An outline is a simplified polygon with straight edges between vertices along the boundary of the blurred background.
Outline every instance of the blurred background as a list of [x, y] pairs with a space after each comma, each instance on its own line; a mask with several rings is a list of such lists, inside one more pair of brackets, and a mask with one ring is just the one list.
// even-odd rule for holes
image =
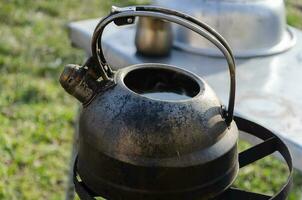
[[[74, 122], [78, 106], [77, 102], [66, 94], [60, 86], [58, 80], [59, 75], [66, 63], [82, 63], [85, 57], [84, 51], [71, 47], [66, 26], [69, 22], [79, 20], [91, 18], [99, 18], [109, 12], [110, 5], [128, 5], [137, 3], [144, 4], [148, 1], [104, 0], [68, 0], [64, 1], [56, 0], [0, 0], [0, 119], [0, 199], [20, 200], [51, 199], [64, 199], [65, 195], [70, 160], [72, 140], [74, 131]], [[287, 175], [286, 167], [277, 159], [270, 157], [245, 168], [240, 173], [240, 177], [234, 184], [243, 188], [268, 194], [274, 193], [285, 182]], [[302, 29], [302, 0], [290, 0], [286, 2], [288, 23], [293, 26]], [[291, 200], [302, 199], [302, 174], [295, 171], [294, 180], [294, 187], [290, 196]], [[240, 142], [240, 149], [248, 148], [248, 143]]]

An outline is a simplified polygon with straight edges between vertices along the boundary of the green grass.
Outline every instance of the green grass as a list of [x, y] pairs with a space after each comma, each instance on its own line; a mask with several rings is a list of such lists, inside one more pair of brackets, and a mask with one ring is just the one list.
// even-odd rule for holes
[[[98, 0], [68, 0], [64, 1], [58, 0], [0, 0], [0, 89], [1, 93], [0, 100], [0, 199], [21, 200], [52, 199], [63, 199], [69, 163], [75, 114], [77, 113], [77, 104], [75, 100], [67, 95], [59, 85], [58, 78], [63, 66], [68, 63], [82, 63], [85, 55], [82, 51], [71, 47], [66, 29], [66, 24], [71, 21], [102, 16], [112, 3], [117, 4], [121, 2], [128, 5], [136, 1]], [[282, 164], [273, 158], [269, 158], [245, 169], [240, 173], [240, 178], [235, 184], [246, 189], [256, 188], [254, 190], [270, 194], [276, 190], [284, 182], [286, 170]], [[292, 25], [302, 28], [302, 18], [300, 10], [296, 7], [299, 3], [293, 1], [288, 6], [289, 14], [288, 21]], [[291, 199], [297, 199], [301, 193], [302, 181], [302, 176], [296, 172], [295, 179], [295, 187], [291, 195]]]
[[292, 25], [293, 26], [297, 27], [301, 29], [302, 27], [302, 0], [288, 0], [286, 1], [287, 11], [287, 20], [288, 24]]
[[[272, 156], [269, 156], [241, 169], [240, 170], [239, 175], [235, 182], [234, 181], [234, 186], [250, 191], [255, 192], [271, 195], [276, 194], [284, 184], [287, 180], [287, 177], [289, 173], [287, 166], [283, 162]], [[298, 200], [301, 198], [302, 188], [302, 175], [298, 172], [294, 170], [294, 186], [291, 192], [289, 199], [292, 200]], [[240, 140], [239, 145], [239, 151], [242, 151], [252, 146], [244, 140]]]

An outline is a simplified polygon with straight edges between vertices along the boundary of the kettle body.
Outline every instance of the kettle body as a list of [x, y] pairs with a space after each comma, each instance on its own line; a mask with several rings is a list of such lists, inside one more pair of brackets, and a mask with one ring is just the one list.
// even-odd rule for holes
[[[115, 8], [109, 16], [100, 21], [94, 33], [92, 44], [93, 56], [81, 67], [69, 66], [64, 70], [60, 80], [66, 91], [74, 96], [84, 104], [80, 115], [79, 130], [79, 143], [78, 156], [75, 166], [75, 173], [81, 177], [81, 185], [75, 177], [77, 192], [89, 196], [100, 196], [110, 199], [207, 199], [215, 197], [231, 185], [237, 174], [239, 167], [237, 150], [238, 130], [236, 125], [232, 120], [235, 90], [234, 59], [228, 46], [221, 36], [207, 26], [181, 14], [160, 8], [143, 6], [120, 9]], [[106, 60], [101, 50], [100, 39], [106, 25], [113, 21], [118, 25], [132, 23], [135, 16], [152, 17], [160, 18], [183, 25], [206, 37], [218, 46], [226, 56], [231, 74], [230, 100], [228, 111], [221, 103], [215, 93], [207, 83], [201, 78], [192, 73], [170, 65], [150, 63], [131, 66], [119, 70], [115, 72], [106, 64]], [[204, 31], [196, 26], [201, 26], [209, 31]], [[178, 20], [182, 16], [186, 21]]]
[[[164, 199], [186, 199], [187, 195], [192, 195], [196, 191], [195, 197], [203, 196], [208, 197], [228, 187], [231, 181], [237, 175], [238, 163], [236, 146], [238, 131], [234, 122], [229, 128], [222, 117], [222, 110], [220, 102], [210, 87], [202, 80], [194, 75], [170, 66], [145, 64], [125, 68], [118, 71], [115, 76], [116, 86], [97, 96], [92, 103], [83, 109], [80, 118], [80, 135], [78, 171], [83, 181], [94, 191], [103, 191], [106, 185], [112, 185], [106, 190], [112, 193], [105, 195], [111, 197], [115, 195], [135, 199], [155, 199], [159, 193], [171, 193]], [[185, 84], [194, 87], [193, 96], [182, 100], [175, 100], [150, 97], [137, 93], [144, 90], [150, 92], [147, 88], [154, 85], [145, 85], [141, 81], [153, 83], [156, 78], [161, 79], [164, 72], [168, 77], [175, 76], [172, 88], [179, 78]], [[156, 84], [166, 85], [165, 80], [156, 80]], [[212, 191], [206, 188], [214, 184], [218, 186]], [[190, 89], [183, 85], [182, 91]], [[164, 92], [174, 93], [167, 88]], [[188, 83], [184, 82], [187, 77]], [[165, 98], [165, 94], [160, 95]]]

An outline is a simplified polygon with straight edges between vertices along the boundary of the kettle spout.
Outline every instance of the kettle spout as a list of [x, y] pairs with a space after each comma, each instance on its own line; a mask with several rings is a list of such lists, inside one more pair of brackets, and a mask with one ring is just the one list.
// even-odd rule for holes
[[70, 65], [66, 65], [61, 75], [59, 80], [61, 85], [65, 90], [68, 93], [73, 96], [77, 99], [84, 104], [86, 104], [90, 102], [97, 92], [98, 86], [99, 85], [98, 81], [91, 76], [88, 72], [88, 68], [79, 66], [80, 65], [68, 64]]

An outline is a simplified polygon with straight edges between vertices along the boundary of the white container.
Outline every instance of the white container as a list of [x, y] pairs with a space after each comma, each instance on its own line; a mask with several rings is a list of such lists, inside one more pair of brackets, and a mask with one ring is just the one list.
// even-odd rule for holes
[[[283, 0], [155, 0], [154, 4], [184, 12], [194, 16], [198, 19], [207, 23], [219, 32], [229, 43], [233, 50], [236, 57], [249, 57], [271, 55], [285, 51], [292, 47], [295, 43], [295, 36], [287, 26], [286, 22], [285, 7]], [[188, 51], [198, 53], [205, 55], [219, 56], [220, 54], [213, 46], [206, 41], [201, 39], [195, 34], [180, 27], [175, 27], [175, 47]]]

